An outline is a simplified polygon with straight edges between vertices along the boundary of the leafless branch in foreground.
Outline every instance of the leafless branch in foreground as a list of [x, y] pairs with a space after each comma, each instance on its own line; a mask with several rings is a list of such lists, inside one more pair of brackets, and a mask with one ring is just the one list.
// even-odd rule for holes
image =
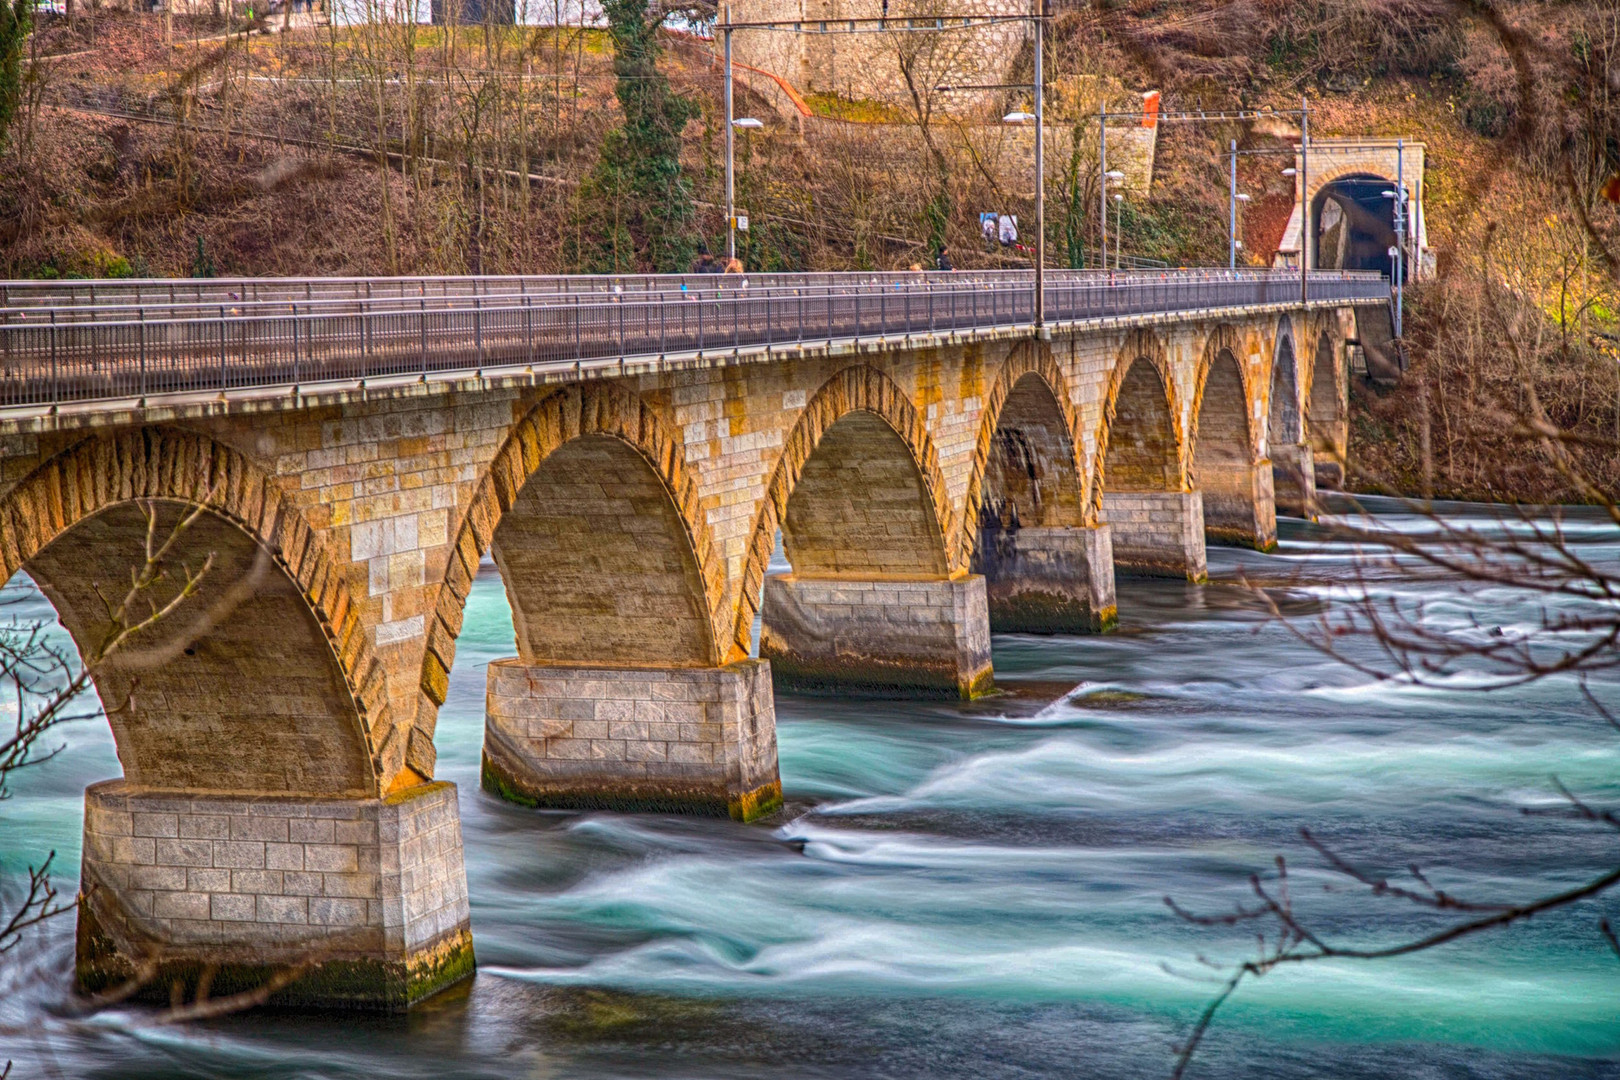
[[[1620, 667], [1620, 568], [1587, 554], [1557, 508], [1503, 507], [1487, 528], [1451, 520], [1425, 502], [1406, 502], [1425, 525], [1419, 534], [1381, 527], [1354, 503], [1355, 514], [1323, 523], [1327, 539], [1352, 546], [1359, 554], [1345, 600], [1310, 620], [1287, 619], [1267, 589], [1254, 588], [1276, 624], [1312, 649], [1367, 677], [1421, 686], [1494, 693], [1557, 676], [1574, 679], [1586, 707], [1602, 722], [1620, 732], [1620, 716], [1593, 691], [1591, 677]], [[1361, 867], [1305, 827], [1299, 834], [1330, 874], [1374, 900], [1407, 904], [1457, 920], [1432, 933], [1376, 948], [1341, 942], [1314, 928], [1290, 900], [1287, 862], [1277, 857], [1274, 875], [1249, 877], [1253, 901], [1220, 914], [1199, 914], [1166, 896], [1170, 911], [1190, 925], [1209, 928], [1256, 927], [1256, 955], [1230, 969], [1178, 1048], [1172, 1076], [1184, 1076], [1220, 1010], [1244, 982], [1282, 967], [1328, 959], [1381, 960], [1419, 953], [1603, 895], [1620, 883], [1620, 864], [1566, 889], [1510, 903], [1482, 902], [1442, 889], [1415, 863], [1397, 880]], [[1576, 490], [1586, 493], [1600, 525], [1620, 525], [1620, 506], [1613, 491], [1588, 477], [1560, 429], [1548, 419], [1529, 386], [1515, 415], [1503, 404], [1501, 430], [1512, 432], [1526, 454], [1540, 454]], [[1557, 816], [1620, 834], [1620, 811], [1595, 805], [1553, 776], [1550, 783], [1562, 802], [1555, 809], [1522, 808], [1524, 816]], [[1527, 625], [1507, 630], [1478, 618], [1505, 589], [1532, 612]], [[1450, 611], [1441, 616], [1432, 602], [1391, 592], [1390, 582], [1446, 581]], [[1620, 940], [1607, 917], [1599, 917], [1596, 937], [1620, 960]]]
[[[63, 744], [48, 746], [50, 734], [63, 725], [128, 710], [138, 687], [138, 680], [123, 700], [100, 708], [81, 699], [99, 672], [112, 657], [134, 670], [147, 669], [171, 660], [256, 590], [270, 563], [262, 553], [249, 574], [226, 590], [220, 599], [164, 640], [153, 641], [150, 630], [173, 621], [180, 609], [195, 598], [216, 560], [211, 551], [195, 566], [180, 557], [182, 540], [205, 511], [203, 504], [186, 508], [171, 528], [162, 526], [159, 502], [137, 503], [146, 525], [143, 543], [126, 584], [98, 589], [106, 618], [95, 640], [81, 643], [82, 654], [56, 643], [49, 622], [13, 619], [9, 625], [0, 624], [0, 704], [15, 716], [15, 726], [0, 738], [0, 800], [9, 797], [8, 781], [14, 773], [49, 762], [63, 750]], [[77, 902], [62, 902], [49, 876], [56, 856], [53, 850], [38, 867], [29, 867], [18, 901], [8, 909], [0, 894], [0, 968], [18, 968], [18, 948], [31, 930], [75, 908]], [[258, 1006], [305, 974], [314, 960], [277, 970], [258, 988], [217, 998], [210, 997], [211, 977], [205, 972], [190, 1003], [178, 997], [158, 1019], [161, 1024], [206, 1019]], [[149, 987], [158, 975], [161, 956], [144, 960], [125, 984], [80, 1002], [77, 1013], [89, 1014], [125, 1001]], [[0, 1063], [0, 1080], [10, 1076], [12, 1061]]]

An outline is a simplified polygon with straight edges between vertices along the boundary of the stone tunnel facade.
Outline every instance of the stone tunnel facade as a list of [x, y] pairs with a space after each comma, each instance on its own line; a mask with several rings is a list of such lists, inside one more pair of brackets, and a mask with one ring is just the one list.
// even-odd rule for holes
[[[1026, 335], [923, 350], [896, 341], [786, 360], [735, 358], [587, 382], [471, 381], [342, 398], [199, 404], [102, 416], [75, 429], [21, 429], [0, 434], [0, 561], [34, 576], [87, 657], [106, 628], [95, 586], [124, 579], [142, 554], [150, 515], [161, 531], [199, 507], [172, 560], [211, 568], [180, 612], [95, 669], [125, 776], [87, 792], [79, 958], [81, 983], [100, 988], [158, 969], [164, 993], [175, 979], [250, 986], [276, 964], [301, 964], [282, 998], [401, 1009], [472, 970], [455, 792], [435, 779], [434, 737], [471, 585], [486, 555], [499, 567], [513, 610], [518, 655], [488, 668], [484, 787], [534, 805], [662, 808], [756, 817], [780, 804], [772, 686], [816, 692], [973, 696], [991, 688], [990, 631], [1103, 631], [1115, 620], [1114, 570], [1201, 579], [1206, 540], [1267, 548], [1275, 542], [1275, 506], [1308, 513], [1316, 460], [1344, 455], [1346, 309], [1255, 313], [1237, 321], [1163, 321], [1033, 340]], [[793, 572], [766, 579], [779, 534]]]

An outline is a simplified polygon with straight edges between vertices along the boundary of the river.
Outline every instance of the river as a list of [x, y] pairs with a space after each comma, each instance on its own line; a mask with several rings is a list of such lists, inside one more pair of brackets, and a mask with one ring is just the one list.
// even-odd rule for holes
[[[1247, 897], [1247, 876], [1287, 856], [1298, 910], [1343, 942], [1390, 943], [1438, 924], [1400, 902], [1339, 889], [1297, 834], [1306, 825], [1351, 857], [1394, 873], [1415, 860], [1437, 884], [1484, 899], [1538, 895], [1615, 865], [1616, 837], [1559, 817], [1520, 813], [1556, 804], [1552, 775], [1595, 801], [1620, 805], [1620, 737], [1586, 709], [1569, 678], [1488, 694], [1374, 681], [1319, 655], [1266, 613], [1239, 578], [1273, 583], [1295, 627], [1351, 594], [1358, 554], [1301, 522], [1284, 522], [1276, 555], [1210, 548], [1212, 585], [1121, 580], [1119, 633], [1095, 638], [997, 636], [993, 662], [1005, 696], [964, 704], [777, 697], [780, 761], [788, 809], [762, 824], [646, 815], [538, 812], [506, 806], [478, 790], [485, 662], [515, 653], [505, 594], [492, 566], [476, 582], [438, 735], [440, 777], [458, 783], [479, 976], [404, 1018], [247, 1014], [198, 1025], [159, 1026], [146, 1008], [117, 1009], [83, 1021], [64, 1014], [72, 956], [71, 918], [58, 920], [32, 952], [33, 975], [0, 991], [0, 1058], [17, 1058], [18, 1076], [343, 1078], [360, 1077], [980, 1078], [1168, 1076], [1178, 1039], [1217, 987], [1198, 955], [1224, 964], [1254, 952], [1246, 931], [1189, 927], [1165, 908], [1164, 896], [1216, 913]], [[1191, 1077], [1620, 1077], [1620, 968], [1595, 929], [1603, 903], [1591, 903], [1405, 960], [1301, 966], [1245, 986], [1220, 1015]], [[9, 874], [55, 847], [64, 892], [76, 877], [84, 785], [120, 772], [104, 724], [70, 728], [61, 757], [22, 776], [0, 811], [0, 862]], [[1425, 608], [1429, 627], [1468, 634], [1470, 618], [1513, 634], [1534, 624], [1534, 599], [1503, 588], [1464, 598], [1447, 579], [1384, 576], [1373, 590]], [[1613, 565], [1620, 552], [1614, 527], [1575, 514], [1568, 527], [1586, 557]], [[50, 611], [22, 577], [10, 585], [22, 616]], [[1416, 530], [1426, 523], [1384, 502], [1379, 524]], [[1452, 518], [1488, 525], [1484, 508], [1456, 507]], [[1620, 702], [1613, 682], [1593, 684], [1601, 698]]]

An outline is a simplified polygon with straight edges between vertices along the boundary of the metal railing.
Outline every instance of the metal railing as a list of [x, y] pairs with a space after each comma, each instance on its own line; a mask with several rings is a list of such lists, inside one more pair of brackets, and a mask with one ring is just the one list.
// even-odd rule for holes
[[[894, 274], [584, 277], [36, 282], [0, 282], [0, 408], [406, 376], [422, 377], [511, 367], [556, 371], [620, 367], [628, 359], [930, 333], [1030, 326], [1032, 318], [1031, 273], [933, 274]], [[1047, 310], [1049, 322], [1299, 303], [1299, 277], [1289, 272], [1170, 271], [1161, 273], [1062, 272], [1047, 277]], [[1385, 301], [1389, 286], [1379, 275], [1330, 272], [1311, 275], [1311, 300], [1348, 303]]]

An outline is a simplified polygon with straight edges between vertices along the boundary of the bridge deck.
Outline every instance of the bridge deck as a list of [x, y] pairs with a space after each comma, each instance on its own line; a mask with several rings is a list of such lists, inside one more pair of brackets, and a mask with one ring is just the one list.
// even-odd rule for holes
[[[1033, 277], [1028, 271], [954, 274], [827, 274], [690, 276], [38, 282], [0, 282], [0, 408], [148, 398], [152, 396], [529, 367], [539, 371], [597, 362], [909, 335], [1032, 328]], [[1046, 319], [1051, 325], [1133, 316], [1276, 307], [1301, 302], [1297, 273], [1192, 270], [1155, 273], [1050, 272], [1046, 281]], [[1388, 283], [1375, 273], [1315, 272], [1309, 280], [1310, 303], [1363, 304], [1388, 301]]]

